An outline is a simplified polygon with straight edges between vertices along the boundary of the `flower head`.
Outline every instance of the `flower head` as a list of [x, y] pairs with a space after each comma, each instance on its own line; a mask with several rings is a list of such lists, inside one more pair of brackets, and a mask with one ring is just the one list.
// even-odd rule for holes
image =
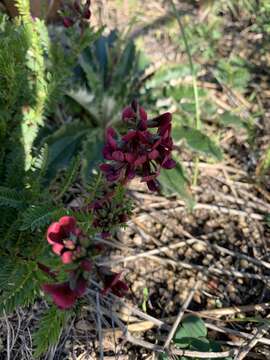
[[[113, 128], [108, 128], [106, 134], [106, 142], [103, 151], [104, 158], [110, 162], [105, 163], [100, 166], [101, 171], [105, 174], [107, 181], [112, 182], [119, 181], [124, 184], [136, 176], [141, 177], [141, 180], [147, 183], [148, 187], [151, 191], [157, 191], [160, 187], [157, 179], [161, 168], [168, 169], [175, 167], [176, 163], [172, 158], [173, 142], [171, 136], [171, 123], [172, 117], [170, 113], [165, 113], [152, 120], [147, 121], [147, 114], [143, 108], [138, 106], [137, 102], [133, 102], [132, 104], [124, 109], [122, 113], [122, 119], [129, 127], [128, 131], [120, 137]], [[157, 128], [156, 134], [148, 129]]]
[[67, 264], [72, 262], [76, 258], [79, 256], [80, 250], [77, 239], [81, 236], [81, 231], [76, 225], [76, 218], [69, 216], [62, 216], [58, 222], [55, 222], [50, 225], [47, 231], [47, 240], [50, 245], [52, 245], [52, 251], [56, 254], [60, 256], [63, 263]]

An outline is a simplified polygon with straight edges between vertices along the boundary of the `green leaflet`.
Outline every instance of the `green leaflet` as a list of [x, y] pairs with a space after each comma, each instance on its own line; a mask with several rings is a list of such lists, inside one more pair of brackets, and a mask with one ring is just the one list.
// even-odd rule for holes
[[239, 116], [236, 115], [228, 111], [226, 111], [221, 115], [219, 117], [220, 122], [226, 126], [232, 126], [239, 129], [239, 128], [246, 129], [247, 129], [248, 124]]
[[[199, 338], [205, 338], [207, 335], [207, 330], [205, 325], [203, 321], [198, 317], [192, 315], [188, 315], [182, 322], [180, 326], [177, 330], [175, 334], [173, 339], [176, 346], [183, 348], [189, 347], [191, 344], [191, 339], [194, 338], [198, 339]], [[208, 350], [203, 350], [206, 351]]]
[[162, 192], [166, 195], [178, 194], [182, 198], [184, 199], [190, 208], [194, 207], [195, 203], [189, 190], [188, 186], [188, 182], [181, 164], [178, 163], [174, 169], [166, 170], [168, 169], [162, 169], [160, 174], [158, 178], [162, 186]]
[[178, 141], [184, 139], [189, 147], [196, 151], [200, 152], [206, 155], [210, 155], [217, 160], [221, 161], [223, 157], [222, 151], [216, 143], [209, 137], [200, 131], [196, 129], [186, 126], [179, 126], [175, 127], [173, 135], [175, 141]]

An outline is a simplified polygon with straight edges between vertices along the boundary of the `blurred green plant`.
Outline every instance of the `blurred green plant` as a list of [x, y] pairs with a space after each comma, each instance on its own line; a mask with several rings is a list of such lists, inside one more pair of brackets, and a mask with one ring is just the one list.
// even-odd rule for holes
[[146, 69], [149, 64], [142, 52], [138, 51], [133, 40], [130, 40], [113, 29], [108, 36], [102, 35], [89, 47], [84, 50], [79, 59], [79, 63], [75, 70], [76, 75], [73, 89], [67, 93], [70, 97], [86, 110], [94, 125], [104, 128], [119, 121], [119, 115], [122, 109], [134, 99], [138, 96]]
[[[2, 265], [0, 275], [0, 313], [9, 313], [21, 306], [31, 305], [39, 297], [41, 284], [48, 281], [48, 277], [39, 266], [39, 262], [49, 261], [48, 252], [44, 237], [45, 227], [54, 219], [67, 213], [64, 208], [63, 189], [68, 189], [78, 174], [78, 160], [74, 159], [62, 174], [61, 178], [51, 177], [50, 181], [43, 181], [48, 170], [50, 155], [47, 144], [37, 145], [36, 140], [45, 127], [45, 121], [54, 110], [53, 106], [63, 94], [66, 86], [67, 74], [71, 73], [76, 61], [77, 56], [85, 46], [95, 39], [96, 33], [90, 28], [84, 32], [83, 36], [77, 31], [67, 31], [67, 45], [64, 50], [60, 41], [50, 42], [47, 25], [42, 20], [31, 18], [29, 0], [16, 0], [20, 16], [10, 21], [5, 15], [0, 15], [0, 137], [1, 142], [0, 155], [0, 206], [1, 210], [0, 225], [0, 260]], [[53, 345], [58, 339], [64, 320], [48, 334], [46, 340], [36, 337], [35, 343], [40, 352], [46, 352], [48, 344]]]
[[70, 122], [66, 122], [53, 133], [42, 141], [48, 145], [49, 157], [49, 171], [46, 176], [51, 179], [57, 171], [68, 166], [75, 153], [79, 152], [82, 160], [81, 175], [85, 185], [89, 180], [92, 173], [98, 163], [102, 161], [102, 148], [104, 144], [104, 132], [106, 127], [113, 125], [120, 126], [121, 110], [137, 96], [143, 84], [145, 71], [148, 63], [143, 54], [137, 50], [134, 42], [121, 37], [117, 31], [112, 31], [108, 36], [101, 35], [81, 53], [66, 93], [66, 103], [67, 111], [73, 117], [81, 119]]

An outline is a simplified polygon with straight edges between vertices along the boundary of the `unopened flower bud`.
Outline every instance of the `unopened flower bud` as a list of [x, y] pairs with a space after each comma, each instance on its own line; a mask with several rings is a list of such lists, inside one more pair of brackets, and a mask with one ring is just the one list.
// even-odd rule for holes
[[89, 238], [85, 237], [81, 237], [79, 240], [80, 243], [83, 248], [87, 248], [91, 243], [91, 240]]
[[83, 13], [83, 18], [87, 20], [89, 20], [91, 17], [91, 12], [89, 8], [87, 9], [85, 9]]
[[73, 26], [74, 25], [74, 21], [69, 17], [64, 17], [63, 20], [63, 24], [65, 28], [68, 28]]
[[75, 248], [75, 245], [73, 241], [71, 240], [64, 240], [63, 242], [66, 248], [72, 250], [76, 249]]

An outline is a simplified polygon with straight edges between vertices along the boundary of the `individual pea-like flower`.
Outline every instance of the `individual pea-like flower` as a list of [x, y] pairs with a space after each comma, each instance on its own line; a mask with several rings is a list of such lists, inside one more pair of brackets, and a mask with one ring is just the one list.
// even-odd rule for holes
[[76, 225], [76, 219], [71, 216], [64, 216], [59, 219], [59, 222], [55, 222], [50, 225], [47, 231], [47, 240], [50, 245], [52, 245], [52, 251], [59, 256], [60, 256], [63, 263], [66, 264], [70, 263], [84, 255], [85, 250], [80, 244], [79, 240], [82, 235], [81, 231]]
[[119, 297], [123, 297], [127, 292], [129, 289], [128, 285], [124, 282], [125, 281], [120, 280], [121, 276], [121, 273], [115, 273], [111, 272], [111, 273], [104, 274], [103, 277], [104, 288], [103, 288], [101, 293], [102, 295], [106, 295], [110, 292]]
[[[62, 283], [44, 284], [42, 287], [43, 291], [51, 296], [54, 303], [61, 309], [66, 309], [70, 308], [75, 304], [76, 300], [84, 295], [87, 287], [89, 274], [93, 269], [93, 262], [87, 259], [83, 259], [79, 264], [79, 265], [76, 269], [69, 271], [69, 280]], [[56, 279], [56, 274], [51, 271], [47, 266], [41, 264], [40, 268], [53, 279]]]
[[[159, 189], [159, 184], [157, 178], [159, 176], [161, 168], [170, 169], [176, 166], [175, 162], [172, 158], [173, 142], [171, 136], [171, 123], [172, 117], [170, 113], [165, 113], [151, 120], [147, 120], [147, 114], [143, 108], [138, 106], [137, 102], [133, 102], [130, 106], [124, 109], [122, 115], [122, 119], [129, 128], [127, 132], [120, 137], [113, 128], [108, 128], [106, 132], [106, 142], [103, 151], [103, 156], [108, 162], [100, 165], [100, 169], [105, 175], [108, 182], [115, 182], [120, 181], [123, 185], [136, 176], [140, 177], [142, 181], [147, 183], [148, 187], [151, 191], [155, 191]], [[157, 128], [156, 134], [148, 129]]]
[[87, 286], [87, 281], [83, 277], [79, 277], [73, 289], [69, 281], [61, 283], [49, 284], [44, 284], [42, 287], [43, 291], [51, 296], [54, 303], [61, 309], [68, 309], [72, 307], [75, 303], [77, 299], [83, 296], [86, 290]]

